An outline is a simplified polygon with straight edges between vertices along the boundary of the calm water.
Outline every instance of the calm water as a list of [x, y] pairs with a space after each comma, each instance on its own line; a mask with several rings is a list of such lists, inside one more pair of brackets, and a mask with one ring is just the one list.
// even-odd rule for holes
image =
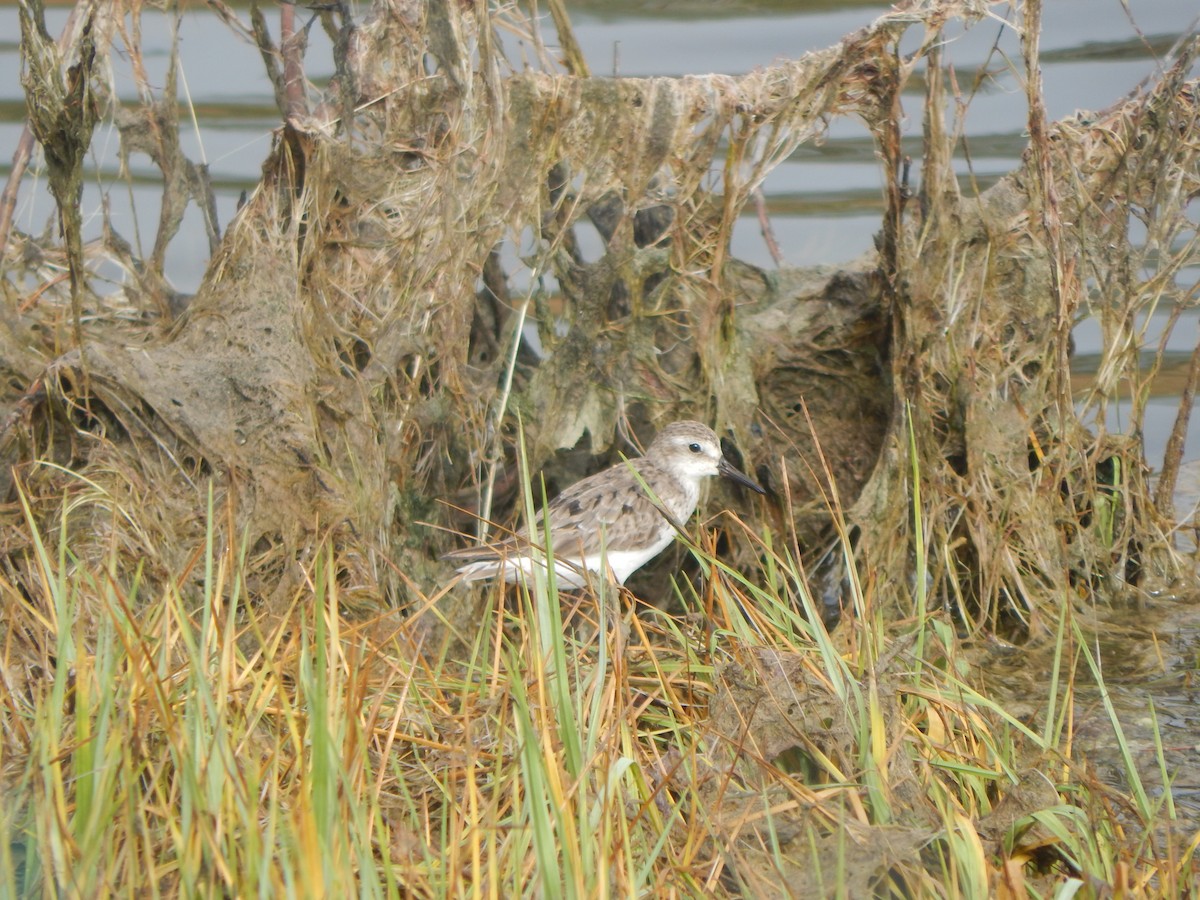
[[[830, 45], [884, 13], [888, 4], [864, 2], [786, 2], [709, 0], [577, 1], [570, 5], [578, 38], [595, 73], [638, 76], [717, 72], [736, 74]], [[208, 162], [216, 188], [219, 220], [223, 227], [234, 214], [239, 194], [254, 187], [278, 117], [257, 51], [227, 29], [201, 4], [192, 4], [181, 25], [182, 87], [194, 106], [198, 127], [184, 123], [184, 149], [192, 159]], [[1052, 0], [1046, 4], [1042, 50], [1047, 109], [1051, 118], [1110, 105], [1156, 71], [1161, 56], [1179, 35], [1195, 29], [1196, 4], [1165, 0]], [[867, 131], [854, 119], [834, 121], [824, 143], [803, 147], [772, 174], [765, 187], [773, 225], [788, 265], [831, 263], [850, 259], [871, 247], [882, 207], [880, 171]], [[947, 57], [966, 80], [985, 63], [992, 75], [972, 102], [966, 125], [976, 181], [985, 186], [1015, 167], [1024, 145], [1024, 97], [1005, 60], [1018, 58], [1016, 35], [996, 21], [984, 21], [965, 33], [960, 29], [948, 33]], [[117, 229], [135, 245], [152, 242], [159, 205], [158, 173], [144, 156], [131, 160], [132, 187], [118, 175], [115, 132], [100, 129], [92, 150], [102, 175], [85, 190], [84, 209], [91, 214], [90, 235], [99, 234], [100, 197], [107, 193]], [[25, 111], [19, 84], [18, 18], [13, 2], [0, 0], [0, 177], [6, 177]], [[193, 208], [167, 256], [168, 276], [178, 291], [195, 291], [207, 263], [207, 245], [199, 215]], [[1147, 417], [1147, 452], [1156, 465], [1177, 406], [1178, 378], [1166, 377]], [[148, 9], [143, 19], [143, 44], [150, 78], [157, 87], [163, 83], [171, 36], [169, 18]], [[52, 205], [44, 184], [26, 180], [16, 227], [38, 233], [51, 225]], [[734, 233], [734, 253], [765, 268], [773, 266], [751, 210]], [[330, 47], [318, 24], [312, 30], [306, 69], [314, 82], [322, 84], [332, 71]], [[1168, 349], [1177, 368], [1184, 365], [1198, 336], [1195, 310], [1175, 330]], [[1097, 361], [1099, 329], [1085, 322], [1077, 329], [1078, 371], [1085, 374]], [[919, 86], [908, 98], [910, 153], [919, 156], [920, 108]], [[132, 100], [136, 88], [122, 59], [113, 75], [120, 94]], [[1193, 423], [1188, 458], [1200, 459], [1200, 420]], [[60, 31], [67, 10], [58, 7], [48, 14], [51, 33]], [[1184, 272], [1180, 280], [1195, 284], [1200, 273]], [[517, 60], [524, 49], [510, 41], [510, 55]], [[1121, 411], [1116, 409], [1109, 427], [1119, 428]]]

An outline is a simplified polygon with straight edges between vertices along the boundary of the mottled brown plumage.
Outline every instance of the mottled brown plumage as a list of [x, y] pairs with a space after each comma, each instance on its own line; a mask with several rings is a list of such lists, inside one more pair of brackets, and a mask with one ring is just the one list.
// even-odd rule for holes
[[[549, 503], [537, 520], [540, 547], [548, 518], [556, 573], [561, 583], [578, 588], [586, 583], [585, 570], [601, 571], [602, 558], [618, 584], [667, 547], [697, 506], [701, 479], [720, 473], [762, 494], [763, 489], [724, 460], [716, 434], [700, 422], [680, 421], [665, 427], [650, 445], [645, 455], [616, 465], [573, 484]], [[464, 563], [458, 570], [468, 581], [503, 574], [507, 581], [515, 581], [521, 572], [528, 576], [534, 564], [544, 567], [543, 555], [531, 542], [526, 528], [515, 535], [492, 545], [454, 551], [443, 557]]]

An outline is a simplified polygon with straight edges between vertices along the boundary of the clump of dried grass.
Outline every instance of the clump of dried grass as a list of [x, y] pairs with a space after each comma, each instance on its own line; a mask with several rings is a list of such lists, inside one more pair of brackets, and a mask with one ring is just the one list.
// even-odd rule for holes
[[[1066, 340], [1088, 283], [1119, 291], [1123, 322], [1174, 290], [1163, 281], [1192, 257], [1187, 243], [1141, 285], [1129, 281], [1140, 253], [1181, 245], [1190, 125], [1183, 57], [1171, 76], [1083, 131], [1065, 122], [1037, 147], [1029, 168], [977, 198], [959, 196], [948, 166], [953, 141], [931, 112], [919, 209], [908, 203], [900, 184], [899, 91], [936, 42], [945, 17], [982, 14], [973, 4], [951, 3], [890, 14], [833, 49], [743, 76], [602, 80], [506, 68], [487, 22], [462, 11], [374, 13], [337, 42], [338, 77], [322, 105], [280, 88], [287, 119], [257, 190], [224, 235], [200, 292], [166, 334], [147, 343], [141, 326], [114, 340], [118, 320], [102, 315], [80, 351], [42, 350], [46, 373], [5, 432], [9, 456], [19, 463], [42, 459], [50, 442], [71, 447], [63, 462], [116, 496], [133, 483], [162, 485], [129, 504], [152, 523], [126, 535], [131, 557], [157, 563], [155, 546], [188, 541], [211, 474], [270, 576], [289, 571], [331, 532], [350, 567], [342, 575], [365, 602], [405, 602], [446, 575], [430, 557], [443, 541], [423, 524], [449, 520], [436, 498], [503, 518], [516, 480], [500, 474], [511, 450], [513, 412], [525, 420], [535, 467], [590, 434], [593, 454], [608, 450], [613, 435], [648, 431], [666, 418], [693, 414], [729, 427], [761, 478], [794, 491], [794, 507], [761, 511], [763, 524], [790, 515], [814, 550], [830, 535], [824, 495], [833, 489], [854, 508], [864, 566], [903, 584], [913, 542], [941, 561], [934, 593], [970, 623], [1038, 620], [1043, 597], [1171, 576], [1174, 564], [1144, 478], [1138, 449], [1081, 427], [1066, 386]], [[787, 290], [726, 257], [733, 220], [773, 166], [837, 115], [860, 115], [877, 135], [888, 169], [888, 207], [879, 254], [855, 272]], [[115, 233], [100, 249], [134, 274], [132, 299], [160, 318], [176, 311], [161, 289], [162, 248], [197, 183], [176, 145], [154, 143], [164, 100], [119, 117], [127, 152], [149, 152], [163, 169], [169, 210], [153, 258], [140, 265]], [[912, 410], [931, 535], [906, 535], [908, 484], [898, 476]], [[1114, 213], [1128, 199], [1158, 228], [1145, 252], [1113, 231]], [[1138, 384], [1133, 357], [1112, 355], [1093, 396], [1101, 412], [1124, 376]], [[533, 237], [525, 289], [495, 251], [520, 233]], [[605, 256], [590, 264], [579, 255], [576, 230], [587, 216], [605, 238]], [[519, 353], [519, 329], [536, 322], [547, 358]], [[918, 52], [901, 59], [893, 50], [900, 35], [917, 26], [926, 30]], [[29, 313], [62, 323], [50, 288]], [[553, 313], [539, 282], [550, 274], [565, 302]], [[44, 521], [55, 519], [54, 492], [33, 491]], [[945, 105], [939, 79], [931, 78], [929, 109]], [[1121, 471], [1120, 485], [1098, 481], [1096, 467]], [[440, 61], [433, 75], [422, 73], [424, 47]], [[35, 371], [39, 356], [21, 351], [21, 372]], [[1155, 178], [1154, 159], [1174, 159], [1165, 178]], [[148, 577], [170, 578], [170, 567], [153, 565]]]
[[[1105, 343], [1099, 374], [1081, 403], [1073, 393], [1070, 372], [1072, 330], [1084, 313], [1099, 315], [1109, 333], [1116, 321], [1145, 335], [1150, 313], [1164, 303], [1174, 311], [1159, 343], [1159, 355], [1180, 313], [1196, 304], [1196, 288], [1176, 275], [1197, 262], [1196, 230], [1183, 211], [1196, 188], [1197, 119], [1191, 75], [1198, 46], [1194, 36], [1183, 43], [1160, 80], [1104, 112], [1048, 124], [1042, 108], [1037, 67], [1038, 4], [1025, 4], [1024, 43], [1032, 141], [1021, 169], [975, 197], [962, 194], [947, 165], [955, 142], [942, 121], [948, 92], [940, 74], [928, 80], [926, 148], [919, 217], [904, 215], [905, 196], [894, 196], [885, 227], [883, 270], [890, 275], [886, 300], [893, 304], [893, 377], [905, 410], [892, 420], [911, 429], [919, 458], [927, 534], [894, 538], [907, 530], [906, 504], [897, 498], [915, 496], [898, 462], [905, 449], [895, 433], [849, 518], [874, 524], [862, 530], [869, 571], [898, 572], [915, 544], [936, 560], [934, 594], [967, 622], [1041, 633], [1054, 627], [1058, 603], [1125, 600], [1141, 589], [1174, 591], [1182, 586], [1173, 535], [1176, 524], [1168, 487], [1151, 496], [1140, 430], [1156, 368], [1143, 369], [1133, 334]], [[1110, 434], [1105, 423], [1108, 407], [1121, 399], [1130, 402], [1132, 422], [1125, 434]], [[1181, 459], [1182, 443], [1174, 442], [1162, 467], [1169, 485]], [[883, 142], [893, 177], [902, 171], [897, 139]], [[1131, 219], [1144, 221], [1150, 238], [1143, 244], [1131, 236]], [[1175, 433], [1185, 430], [1191, 402], [1185, 390]]]

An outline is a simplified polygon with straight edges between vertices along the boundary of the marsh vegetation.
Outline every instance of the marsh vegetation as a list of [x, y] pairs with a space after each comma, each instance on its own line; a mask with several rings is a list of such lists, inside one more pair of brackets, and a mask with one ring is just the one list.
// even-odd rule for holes
[[[903, 4], [830, 48], [733, 76], [595, 77], [557, 0], [539, 18], [509, 4], [410, 3], [240, 10], [209, 4], [269, 71], [280, 119], [258, 183], [227, 224], [218, 222], [206, 167], [187, 157], [179, 133], [190, 115], [177, 64], [152, 87], [138, 41], [143, 4], [79, 4], [59, 40], [48, 34], [40, 2], [24, 0], [19, 13], [30, 141], [57, 205], [56, 228], [40, 235], [11, 228], [11, 204], [30, 181], [19, 153], [3, 203], [1, 559], [0, 882], [13, 895], [712, 896], [1177, 896], [1197, 891], [1196, 718], [1189, 710], [1197, 661], [1195, 523], [1173, 507], [1200, 368], [1200, 350], [1178, 368], [1178, 402], [1162, 462], [1150, 470], [1141, 425], [1172, 327], [1197, 306], [1197, 34], [1162, 47], [1158, 75], [1102, 111], [1049, 122], [1039, 75], [1040, 1], [1008, 6], [958, 0]], [[716, 486], [680, 545], [620, 590], [462, 585], [440, 554], [531, 512], [558, 487], [613, 461], [679, 417], [713, 423], [733, 461], [770, 490], [765, 500]], [[873, 250], [819, 269], [763, 269], [732, 256], [732, 228], [772, 170], [844, 116], [865, 122], [878, 157], [884, 196]], [[978, 88], [942, 60], [946, 32], [1002, 18], [1016, 35], [1029, 141], [1017, 167], [985, 186], [956, 177], [962, 118]], [[78, 200], [98, 122], [114, 123], [123, 155], [146, 155], [161, 174], [161, 215], [148, 253], [111, 226], [85, 241]], [[202, 211], [212, 256], [194, 295], [173, 289], [164, 262], [187, 209]], [[1071, 379], [1072, 329], [1088, 316], [1105, 336], [1086, 387]], [[326, 33], [335, 76], [319, 86], [305, 78], [307, 33]], [[920, 156], [911, 159], [901, 137], [905, 116], [923, 121]], [[119, 99], [115, 69], [132, 72], [139, 102]], [[1133, 425], [1113, 432], [1107, 413], [1120, 400]], [[1150, 340], [1145, 323], [1165, 309], [1167, 330]], [[924, 91], [920, 112], [901, 102], [913, 82]], [[1186, 737], [1164, 741], [1162, 710]]]

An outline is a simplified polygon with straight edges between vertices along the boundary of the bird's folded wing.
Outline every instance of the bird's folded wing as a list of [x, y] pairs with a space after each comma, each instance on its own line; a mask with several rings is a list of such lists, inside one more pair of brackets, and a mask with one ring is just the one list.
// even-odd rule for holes
[[[550, 502], [538, 517], [536, 547], [544, 546], [545, 521], [549, 515], [554, 555], [563, 559], [599, 555], [602, 539], [607, 550], [616, 551], [634, 550], [646, 545], [648, 537], [660, 535], [663, 525], [678, 527], [658, 502], [651, 499], [644, 486], [628, 464], [622, 464], [583, 480]], [[522, 552], [531, 546], [528, 529], [523, 528], [516, 534], [485, 545], [454, 550], [442, 555], [443, 559], [464, 562], [487, 560]]]
[[593, 481], [580, 485], [583, 489], [555, 499], [548, 507], [555, 556], [592, 556], [600, 554], [601, 541], [608, 551], [637, 550], [658, 535], [666, 522], [661, 507], [651, 499], [643, 486], [627, 467], [613, 468], [604, 481]]

